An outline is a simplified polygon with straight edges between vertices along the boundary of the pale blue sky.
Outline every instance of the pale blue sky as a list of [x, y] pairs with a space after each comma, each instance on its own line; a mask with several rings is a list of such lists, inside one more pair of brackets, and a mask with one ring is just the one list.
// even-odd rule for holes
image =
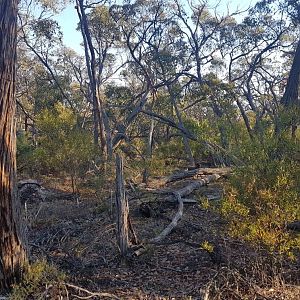
[[[75, 4], [71, 4], [73, 5], [68, 5], [68, 7], [62, 11], [59, 15], [55, 17], [62, 29], [64, 37], [64, 44], [68, 47], [72, 48], [79, 53], [83, 53], [83, 49], [80, 45], [82, 41], [82, 37], [80, 32], [76, 30], [78, 19], [77, 13], [75, 9]], [[234, 11], [238, 8], [240, 10], [244, 10], [252, 4], [257, 2], [254, 0], [230, 0], [232, 1], [225, 0], [221, 0], [220, 3], [221, 10], [225, 11], [228, 3], [230, 11]], [[220, 1], [209, 1], [212, 5]]]
[[77, 52], [82, 53], [83, 51], [82, 46], [81, 48], [80, 43], [82, 43], [82, 37], [80, 31], [76, 30], [78, 22], [78, 17], [77, 13], [75, 9], [75, 5], [74, 4], [72, 5], [68, 5], [68, 7], [62, 11], [59, 15], [55, 17], [62, 29], [63, 33], [64, 44], [69, 47], [74, 49]]

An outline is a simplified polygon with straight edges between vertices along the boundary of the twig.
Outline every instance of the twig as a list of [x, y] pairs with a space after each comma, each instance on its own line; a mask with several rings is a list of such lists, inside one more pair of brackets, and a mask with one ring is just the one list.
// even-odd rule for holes
[[92, 292], [86, 289], [73, 285], [68, 283], [64, 283], [65, 286], [71, 288], [72, 288], [90, 295], [84, 297], [76, 295], [71, 295], [79, 299], [90, 299], [90, 298], [98, 296], [99, 297], [105, 297], [113, 299], [121, 300], [120, 298], [115, 295], [108, 293]]

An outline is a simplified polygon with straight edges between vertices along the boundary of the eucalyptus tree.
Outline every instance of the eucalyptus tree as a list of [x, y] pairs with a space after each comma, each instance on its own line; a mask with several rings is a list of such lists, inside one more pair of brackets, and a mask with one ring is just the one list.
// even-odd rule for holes
[[[225, 68], [228, 57], [222, 56], [224, 44], [227, 48], [227, 44], [221, 42], [223, 34], [231, 43], [230, 35], [224, 34], [227, 28], [236, 25], [235, 17], [242, 13], [239, 11], [232, 12], [228, 11], [221, 13], [219, 5], [211, 5], [209, 1], [191, 1], [187, 3], [178, 0], [174, 0], [175, 11], [178, 21], [181, 34], [185, 42], [187, 56], [185, 60], [185, 68], [184, 74], [188, 81], [185, 98], [185, 106], [184, 110], [187, 115], [192, 111], [193, 115], [201, 115], [200, 110], [203, 110], [202, 116], [207, 111], [212, 111], [215, 116], [215, 123], [221, 122], [221, 119], [228, 117], [228, 109], [232, 111], [234, 102], [232, 90], [233, 88], [232, 84], [227, 82], [225, 75]], [[218, 124], [222, 145], [226, 146], [228, 142], [226, 137], [224, 124]], [[227, 105], [223, 106], [226, 101]]]
[[[281, 100], [281, 103], [286, 106], [292, 106], [294, 105], [299, 106], [299, 97], [298, 93], [299, 89], [300, 64], [300, 40], [299, 37], [296, 41], [292, 64], [287, 82], [286, 88], [283, 96]], [[289, 0], [281, 3], [286, 11], [287, 15], [289, 16], [292, 23], [296, 28], [300, 25], [300, 1], [293, 0]], [[299, 27], [297, 31], [299, 32]]]
[[1, 170], [0, 175], [0, 250], [0, 290], [10, 289], [11, 285], [19, 281], [26, 261], [26, 253], [24, 241], [24, 233], [22, 229], [19, 207], [16, 188], [16, 175], [15, 122], [14, 118], [15, 110], [15, 79], [16, 75], [15, 70], [16, 59], [17, 23], [17, 11], [18, 1], [12, 0], [8, 1], [4, 0], [0, 2], [0, 87], [1, 91], [0, 96], [0, 141], [1, 145], [0, 150], [0, 166]]
[[58, 89], [64, 102], [75, 111], [72, 101], [66, 89], [65, 83], [66, 79], [65, 74], [59, 72], [59, 64], [60, 62], [58, 57], [62, 46], [62, 33], [58, 22], [53, 19], [53, 14], [59, 12], [63, 7], [61, 0], [54, 4], [49, 1], [22, 1], [19, 16], [20, 23], [19, 30], [19, 39], [18, 48], [21, 49], [27, 47], [32, 54], [44, 67], [48, 74], [49, 80], [54, 89]]
[[[157, 78], [162, 82], [162, 86], [167, 92], [170, 104], [174, 111], [178, 124], [178, 128], [182, 129], [180, 133], [183, 139], [186, 154], [191, 165], [195, 164], [189, 141], [189, 137], [183, 121], [182, 114], [179, 107], [183, 96], [183, 90], [190, 82], [184, 79], [189, 68], [186, 64], [186, 57], [188, 56], [186, 44], [184, 37], [180, 29], [176, 15], [164, 12], [163, 18], [152, 25], [158, 30], [151, 39], [145, 39], [144, 43], [147, 45], [149, 54], [145, 58], [146, 65], [151, 67]], [[171, 3], [168, 3], [170, 8]]]
[[68, 74], [70, 84], [68, 90], [72, 98], [73, 105], [76, 109], [78, 117], [78, 120], [80, 120], [80, 127], [85, 127], [90, 118], [92, 110], [91, 93], [89, 86], [89, 80], [87, 72], [85, 66], [85, 57], [77, 53], [73, 50], [69, 48], [63, 47], [61, 52], [59, 56], [59, 65], [58, 67], [61, 73]]
[[105, 1], [101, 1], [89, 4], [89, 1], [77, 0], [75, 9], [76, 8], [79, 19], [79, 28], [83, 37], [83, 41], [87, 71], [89, 78], [89, 84], [92, 98], [94, 122], [94, 141], [97, 145], [100, 136], [101, 147], [105, 156], [112, 157], [113, 151], [111, 136], [111, 125], [106, 111], [107, 109], [103, 93], [104, 89], [103, 84], [117, 71], [113, 71], [114, 59], [113, 48], [116, 48], [118, 37], [118, 33]]
[[215, 11], [214, 14], [210, 7], [208, 2], [204, 1], [192, 1], [187, 3], [174, 0], [174, 5], [176, 9], [176, 14], [179, 20], [179, 25], [187, 43], [189, 50], [189, 56], [188, 63], [190, 72], [185, 75], [190, 76], [194, 82], [202, 83], [203, 71], [205, 72], [205, 66], [209, 64], [214, 58], [218, 51], [218, 49], [215, 45], [218, 30], [221, 25], [226, 19], [226, 17], [220, 16]]
[[[140, 97], [133, 108], [131, 113], [128, 115], [123, 123], [125, 125], [119, 135], [124, 134], [126, 130], [140, 112], [149, 116], [150, 120], [148, 144], [148, 152], [151, 153], [151, 142], [153, 135], [153, 121], [156, 120], [175, 128], [180, 131], [185, 142], [186, 150], [192, 163], [193, 159], [187, 139], [193, 137], [186, 129], [182, 121], [176, 98], [181, 93], [175, 92], [174, 86], [180, 86], [179, 82], [179, 78], [183, 76], [181, 60], [184, 60], [184, 50], [182, 37], [176, 23], [176, 18], [171, 11], [170, 2], [154, 1], [136, 1], [131, 4], [127, 4], [122, 6], [116, 5], [112, 6], [110, 11], [120, 28], [127, 52], [129, 64], [127, 69], [127, 73], [135, 78], [140, 86]], [[169, 107], [175, 109], [175, 120], [172, 116], [165, 116], [167, 107], [164, 107], [164, 112], [159, 111], [155, 112], [158, 103], [157, 98], [164, 93], [169, 99]]]
[[[296, 38], [294, 46], [294, 50], [292, 53], [292, 63], [284, 92], [280, 102], [283, 106], [291, 111], [296, 110], [296, 114], [292, 114], [290, 120], [287, 125], [287, 128], [291, 126], [292, 130], [292, 135], [295, 139], [295, 134], [297, 127], [300, 123], [299, 116], [299, 111], [300, 103], [299, 98], [300, 64], [300, 40], [299, 36], [300, 14], [300, 1], [296, 0], [290, 0], [286, 1], [280, 1], [278, 5], [282, 10], [289, 18], [294, 30], [298, 33], [298, 37]], [[280, 130], [281, 124], [278, 125], [278, 130]], [[272, 3], [277, 1], [273, 1], [269, 1]], [[263, 5], [265, 3], [260, 3]]]
[[[294, 42], [293, 29], [294, 26], [288, 20], [282, 7], [278, 6], [268, 6], [275, 1], [262, 1], [250, 10], [242, 22], [238, 23], [234, 21], [227, 24], [223, 29], [220, 36], [220, 46], [222, 57], [228, 60], [226, 67], [227, 74], [226, 79], [233, 84], [236, 92], [236, 102], [239, 108], [250, 136], [252, 137], [256, 134], [263, 131], [262, 124], [262, 120], [270, 118], [276, 127], [276, 120], [279, 110], [279, 104], [282, 93], [281, 87], [284, 82], [286, 63], [286, 57], [285, 53], [289, 52]], [[254, 125], [252, 125], [249, 116], [249, 110], [253, 112], [255, 116]]]

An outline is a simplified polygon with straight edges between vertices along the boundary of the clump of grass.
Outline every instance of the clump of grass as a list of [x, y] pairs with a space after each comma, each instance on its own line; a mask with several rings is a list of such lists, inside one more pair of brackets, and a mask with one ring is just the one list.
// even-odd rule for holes
[[14, 285], [11, 293], [9, 297], [10, 300], [42, 299], [54, 299], [58, 297], [64, 293], [63, 287], [63, 283], [66, 279], [66, 275], [60, 271], [54, 266], [49, 264], [44, 260], [39, 260], [28, 266], [21, 283]]

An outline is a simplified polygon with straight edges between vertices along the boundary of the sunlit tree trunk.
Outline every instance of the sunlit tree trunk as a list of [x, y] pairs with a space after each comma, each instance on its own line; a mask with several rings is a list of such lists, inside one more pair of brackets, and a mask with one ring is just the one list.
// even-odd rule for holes
[[16, 157], [15, 146], [16, 139], [15, 134], [15, 123], [14, 119], [15, 109], [15, 78], [16, 44], [17, 0], [0, 0], [0, 290], [6, 290], [10, 288], [12, 284], [16, 282], [20, 279], [22, 270], [26, 259], [26, 252], [22, 240], [23, 235], [20, 224], [20, 216], [18, 206], [17, 195], [15, 187]]

